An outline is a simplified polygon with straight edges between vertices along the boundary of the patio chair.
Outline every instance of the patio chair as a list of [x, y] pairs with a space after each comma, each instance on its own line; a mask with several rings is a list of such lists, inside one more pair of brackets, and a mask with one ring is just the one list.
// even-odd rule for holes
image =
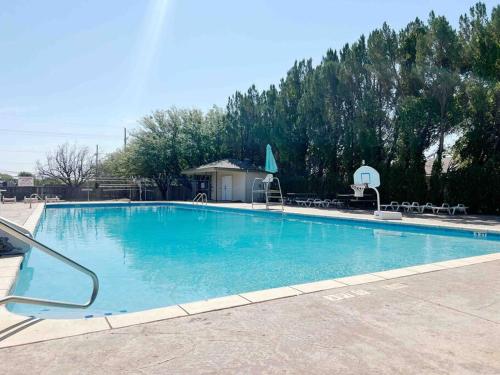
[[335, 203], [338, 208], [342, 208], [346, 207], [346, 202], [344, 200], [338, 199], [337, 199]]
[[400, 208], [404, 211], [407, 211], [407, 213], [412, 206], [409, 201], [405, 201], [398, 207]]
[[314, 200], [315, 199], [309, 198], [306, 200], [296, 200], [296, 203], [300, 206], [306, 207], [310, 207], [313, 204]]
[[330, 204], [332, 204], [332, 200], [328, 199], [324, 199], [323, 202], [323, 207], [325, 208], [329, 208]]
[[419, 207], [420, 213], [424, 213], [426, 209], [427, 210], [433, 211], [433, 209], [437, 206], [435, 206], [431, 203], [429, 203], [429, 202], [424, 205], [422, 205]]
[[420, 212], [420, 204], [417, 202], [412, 202], [412, 203], [408, 209], [408, 212], [416, 210], [414, 211], [419, 212]]
[[320, 199], [319, 200], [318, 198], [313, 200], [313, 203], [316, 208], [324, 207], [324, 201]]
[[396, 201], [391, 201], [390, 204], [383, 204], [379, 206], [384, 210], [388, 210], [389, 208], [393, 211], [398, 211], [399, 209], [399, 203]]
[[455, 206], [451, 207], [451, 214], [454, 215], [455, 215], [456, 212], [463, 212], [466, 216], [467, 214], [467, 207], [463, 204], [458, 204]]
[[305, 206], [310, 207], [312, 206], [315, 200], [316, 199], [310, 198], [308, 198], [306, 202]]
[[299, 206], [305, 205], [306, 200], [300, 199], [295, 199], [295, 203]]
[[6, 203], [16, 203], [17, 201], [16, 197], [7, 197], [3, 196], [2, 198], [2, 202], [5, 204]]
[[442, 211], [447, 212], [450, 216], [451, 212], [451, 209], [449, 204], [447, 203], [443, 203], [442, 206], [433, 208], [433, 212], [434, 214], [438, 214]]
[[341, 200], [337, 199], [333, 199], [331, 203], [330, 204], [334, 207], [338, 208], [342, 208], [344, 206], [344, 202]]
[[24, 196], [23, 202], [26, 204], [27, 203], [37, 203], [42, 201], [42, 199], [37, 195], [28, 197]]
[[57, 196], [53, 197], [45, 197], [46, 204], [47, 203], [51, 203], [63, 201]]

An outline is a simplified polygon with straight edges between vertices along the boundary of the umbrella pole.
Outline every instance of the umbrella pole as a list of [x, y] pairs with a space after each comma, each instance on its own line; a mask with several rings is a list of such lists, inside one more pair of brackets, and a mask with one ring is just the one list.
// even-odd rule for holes
[[265, 192], [266, 206], [266, 210], [270, 209], [269, 208], [268, 201], [269, 203], [268, 198], [268, 191], [269, 183], [266, 182], [265, 185]]

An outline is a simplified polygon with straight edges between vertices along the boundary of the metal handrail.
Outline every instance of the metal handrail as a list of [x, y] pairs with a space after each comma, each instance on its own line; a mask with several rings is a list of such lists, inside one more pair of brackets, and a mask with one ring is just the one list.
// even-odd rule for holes
[[198, 193], [193, 200], [193, 205], [198, 202], [206, 205], [208, 202], [208, 198], [206, 193]]
[[28, 199], [29, 199], [29, 208], [31, 209], [32, 207], [33, 199], [36, 198], [37, 203], [42, 200], [39, 196], [38, 194], [34, 193], [33, 194], [32, 193]]
[[17, 229], [5, 222], [0, 220], [0, 229], [8, 234], [30, 246], [38, 248], [48, 255], [53, 257], [59, 260], [77, 270], [87, 275], [92, 279], [93, 285], [93, 289], [89, 301], [83, 304], [72, 303], [42, 299], [27, 297], [13, 295], [9, 295], [0, 299], [0, 305], [10, 303], [17, 303], [41, 305], [68, 308], [88, 308], [95, 300], [99, 290], [99, 281], [97, 276], [94, 272], [78, 263], [32, 238], [28, 235]]

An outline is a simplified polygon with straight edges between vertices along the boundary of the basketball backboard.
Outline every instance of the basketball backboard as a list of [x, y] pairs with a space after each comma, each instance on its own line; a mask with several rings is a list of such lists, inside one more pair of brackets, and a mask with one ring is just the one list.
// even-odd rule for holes
[[375, 188], [380, 186], [380, 176], [378, 172], [373, 168], [369, 166], [362, 166], [354, 172], [354, 184], [358, 185], [359, 184], [368, 184], [368, 187]]

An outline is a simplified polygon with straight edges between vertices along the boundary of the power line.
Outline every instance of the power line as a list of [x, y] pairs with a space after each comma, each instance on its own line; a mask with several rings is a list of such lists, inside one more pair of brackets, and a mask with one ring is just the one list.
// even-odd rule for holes
[[1, 149], [0, 152], [0, 154], [11, 153], [29, 153], [40, 154], [40, 151], [30, 150], [11, 150]]
[[19, 172], [17, 171], [10, 170], [0, 169], [0, 173], [12, 174], [10, 173], [16, 174]]
[[35, 135], [46, 136], [59, 136], [65, 137], [69, 136], [94, 138], [97, 137], [102, 138], [100, 137], [116, 138], [116, 135], [109, 134], [105, 134], [93, 133], [94, 134], [86, 133], [82, 133], [60, 132], [40, 131], [32, 130], [28, 130], [8, 129], [0, 128], [0, 132], [14, 133], [23, 134]]
[[7, 163], [15, 165], [22, 165], [33, 164], [32, 162], [26, 161], [10, 161]]
[[[10, 150], [0, 149], [0, 155], [8, 153], [29, 153], [43, 155], [49, 152], [50, 152], [50, 150], [44, 151], [24, 150]], [[100, 152], [100, 155], [108, 155], [114, 153], [112, 152]]]

